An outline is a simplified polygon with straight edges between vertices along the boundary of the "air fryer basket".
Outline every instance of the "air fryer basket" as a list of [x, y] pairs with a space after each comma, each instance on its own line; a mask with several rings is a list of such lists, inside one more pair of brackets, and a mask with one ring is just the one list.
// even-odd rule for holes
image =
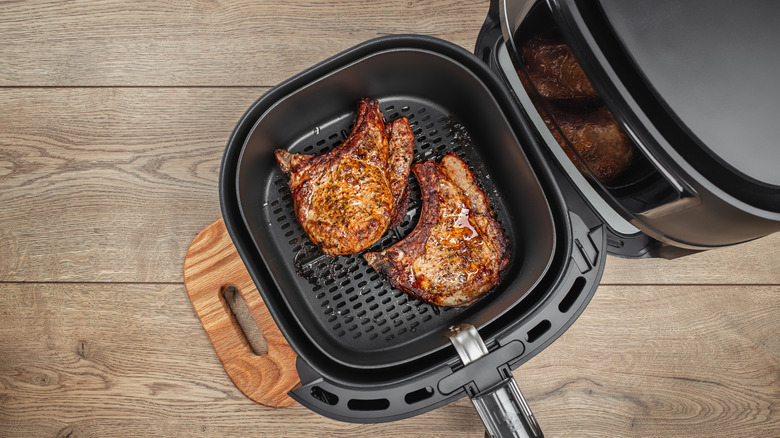
[[[365, 42], [316, 65], [269, 90], [244, 113], [227, 142], [220, 173], [220, 196], [223, 218], [235, 246], [280, 330], [298, 355], [296, 366], [302, 384], [288, 394], [311, 410], [335, 419], [353, 422], [391, 421], [423, 413], [467, 395], [480, 398], [511, 379], [511, 371], [553, 342], [574, 322], [595, 292], [603, 270], [606, 239], [602, 221], [542, 152], [534, 133], [506, 87], [481, 59], [446, 41], [417, 35], [394, 35]], [[465, 309], [444, 309], [424, 304], [393, 288], [358, 256], [325, 257], [304, 234], [295, 217], [286, 178], [277, 168], [272, 151], [278, 147], [304, 153], [320, 153], [340, 143], [353, 125], [357, 100], [363, 97], [377, 98], [388, 121], [404, 116], [410, 119], [415, 137], [415, 160], [438, 158], [451, 151], [469, 162], [509, 237], [512, 256], [497, 288]], [[419, 188], [411, 176], [412, 201], [403, 225], [388, 232], [372, 249], [385, 247], [402, 238], [416, 225], [420, 209]], [[460, 339], [472, 345], [487, 344], [479, 360], [468, 363], [448, 339], [456, 325], [462, 328]]]
[[[241, 212], [255, 244], [297, 324], [301, 326], [311, 341], [336, 362], [357, 367], [382, 367], [412, 360], [449, 344], [442, 334], [451, 326], [465, 321], [481, 327], [521, 300], [544, 274], [552, 257], [555, 236], [549, 206], [515, 135], [486, 86], [464, 66], [433, 51], [398, 48], [372, 53], [285, 96], [257, 122], [244, 147], [237, 170], [237, 191]], [[362, 97], [377, 98], [388, 122], [406, 115], [415, 135], [415, 161], [440, 158], [450, 151], [462, 157], [475, 172], [509, 238], [511, 251], [510, 263], [498, 287], [476, 303], [462, 310], [427, 305], [392, 287], [357, 254], [333, 258], [323, 254], [308, 238], [296, 220], [287, 180], [275, 163], [273, 150], [280, 147], [298, 153], [321, 153], [340, 143], [351, 129], [357, 101]], [[419, 187], [411, 176], [411, 204], [404, 224], [388, 232], [372, 249], [384, 248], [400, 240], [415, 227], [420, 211]]]

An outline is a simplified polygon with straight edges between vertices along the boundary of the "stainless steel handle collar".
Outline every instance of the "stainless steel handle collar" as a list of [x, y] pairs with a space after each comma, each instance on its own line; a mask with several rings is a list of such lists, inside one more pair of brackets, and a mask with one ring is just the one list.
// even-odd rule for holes
[[[499, 438], [509, 437], [528, 438], [542, 438], [543, 434], [511, 373], [498, 383], [490, 388], [478, 388], [478, 392], [474, 394], [470, 391], [467, 391], [486, 428], [487, 436]], [[482, 357], [488, 354], [488, 349], [476, 329], [471, 324], [461, 324], [451, 328], [448, 336], [465, 366], [477, 361]]]

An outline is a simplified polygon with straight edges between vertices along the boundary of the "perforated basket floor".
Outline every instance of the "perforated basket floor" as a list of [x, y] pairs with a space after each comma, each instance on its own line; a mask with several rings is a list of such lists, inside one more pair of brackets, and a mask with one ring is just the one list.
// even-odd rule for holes
[[[279, 228], [275, 237], [283, 255], [295, 268], [299, 281], [298, 286], [307, 297], [311, 312], [331, 334], [350, 346], [363, 351], [396, 346], [433, 330], [441, 331], [453, 323], [461, 312], [474, 310], [439, 307], [424, 303], [400, 290], [392, 288], [385, 278], [370, 267], [360, 254], [335, 257], [327, 256], [309, 239], [296, 219], [292, 196], [287, 184], [287, 177], [277, 170], [271, 177], [263, 207], [271, 227]], [[387, 122], [406, 116], [415, 136], [415, 162], [431, 159], [439, 159], [449, 152], [457, 154], [469, 165], [489, 198], [499, 221], [504, 222], [502, 203], [498, 192], [493, 185], [465, 128], [455, 119], [430, 103], [408, 99], [383, 99], [381, 108]], [[352, 129], [353, 116], [317, 128], [288, 148], [292, 153], [321, 154], [340, 144]], [[397, 228], [390, 230], [367, 251], [376, 251], [390, 246], [405, 237], [415, 226], [419, 217], [421, 205], [420, 191], [416, 178], [409, 176], [410, 202], [404, 222]]]

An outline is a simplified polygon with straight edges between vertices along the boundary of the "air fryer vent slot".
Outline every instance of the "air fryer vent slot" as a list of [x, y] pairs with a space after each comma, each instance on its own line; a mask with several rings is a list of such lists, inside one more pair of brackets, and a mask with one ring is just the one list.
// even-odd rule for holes
[[404, 400], [407, 404], [412, 404], [428, 399], [434, 395], [434, 390], [430, 387], [426, 387], [410, 392], [405, 395]]
[[339, 399], [338, 396], [317, 386], [313, 386], [311, 389], [311, 395], [316, 399], [326, 404], [331, 405], [336, 405]]
[[543, 320], [533, 328], [527, 332], [527, 343], [533, 343], [548, 331], [551, 327], [551, 322], [547, 320]]
[[564, 297], [559, 304], [558, 308], [561, 313], [565, 313], [569, 311], [571, 307], [580, 295], [586, 283], [585, 277], [578, 277], [573, 284], [571, 288]]
[[383, 410], [387, 409], [390, 405], [389, 400], [381, 398], [383, 399], [350, 399], [347, 403], [348, 409], [355, 411], [372, 411]]

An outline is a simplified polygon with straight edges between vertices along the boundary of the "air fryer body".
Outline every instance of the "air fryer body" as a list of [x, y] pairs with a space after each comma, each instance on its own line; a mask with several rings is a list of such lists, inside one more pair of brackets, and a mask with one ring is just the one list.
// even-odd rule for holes
[[[713, 60], [715, 51], [744, 60], [741, 46], [749, 47], [755, 69], [777, 72], [780, 62], [775, 50], [760, 51], [767, 41], [780, 41], [780, 30], [769, 17], [780, 17], [780, 5], [740, 9], [737, 21], [726, 25], [729, 15], [715, 12], [734, 8], [726, 2], [655, 2], [598, 0], [589, 2], [572, 0], [526, 1], [494, 0], [474, 50], [508, 82], [549, 150], [602, 216], [608, 227], [608, 252], [624, 257], [674, 257], [708, 249], [745, 242], [780, 230], [780, 182], [771, 170], [780, 164], [780, 124], [774, 123], [771, 115], [780, 114], [780, 87], [773, 86], [767, 74], [753, 75], [753, 83], [746, 82], [721, 59]], [[543, 121], [539, 106], [532, 103], [534, 91], [516, 78], [523, 70], [523, 43], [539, 33], [562, 37], [613, 117], [633, 143], [636, 159], [618, 182], [604, 183], [573, 164], [561, 151], [560, 136], [554, 137]], [[733, 39], [725, 49], [721, 32]], [[736, 111], [724, 109], [730, 97]], [[722, 89], [739, 90], [738, 97]], [[762, 40], [755, 49], [757, 34]]]

